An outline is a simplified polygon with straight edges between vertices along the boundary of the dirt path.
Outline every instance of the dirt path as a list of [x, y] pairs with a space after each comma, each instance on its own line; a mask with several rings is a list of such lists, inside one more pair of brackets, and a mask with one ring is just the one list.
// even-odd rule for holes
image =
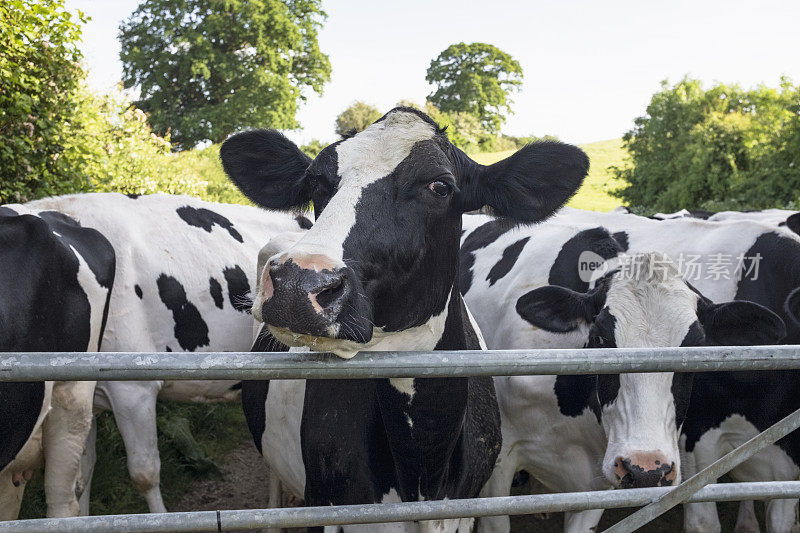
[[268, 502], [269, 477], [266, 465], [249, 438], [241, 443], [228, 455], [222, 468], [223, 478], [196, 481], [180, 501], [172, 510], [177, 511], [256, 509], [269, 507]]
[[[217, 479], [196, 481], [190, 489], [172, 510], [181, 511], [269, 508], [268, 501], [269, 476], [266, 466], [251, 441], [247, 439], [238, 445], [227, 457], [222, 467], [223, 479]], [[563, 515], [554, 512], [548, 519], [543, 520], [528, 516], [516, 517], [512, 518], [512, 533], [555, 533], [563, 531]], [[647, 533], [664, 533], [682, 530], [682, 512], [679, 507], [642, 530]], [[737, 509], [735, 503], [730, 502], [720, 505], [723, 531], [732, 531]], [[600, 530], [605, 529], [632, 511], [630, 510], [613, 510], [605, 512]], [[758, 505], [759, 516], [763, 513], [763, 507]], [[304, 530], [291, 530], [298, 533]]]

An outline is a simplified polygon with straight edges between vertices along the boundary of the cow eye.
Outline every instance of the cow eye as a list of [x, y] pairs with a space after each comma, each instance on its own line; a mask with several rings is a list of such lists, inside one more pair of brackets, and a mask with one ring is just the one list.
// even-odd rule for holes
[[432, 191], [435, 194], [441, 197], [445, 197], [449, 195], [452, 190], [451, 186], [447, 183], [443, 181], [438, 180], [432, 182], [428, 185], [428, 189]]

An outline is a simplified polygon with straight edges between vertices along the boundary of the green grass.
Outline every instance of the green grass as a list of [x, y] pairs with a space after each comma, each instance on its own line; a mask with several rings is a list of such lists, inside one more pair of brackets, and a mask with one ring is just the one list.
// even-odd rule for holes
[[[219, 475], [208, 462], [208, 458], [219, 464], [242, 440], [251, 438], [239, 402], [208, 404], [185, 404], [170, 402], [159, 402], [157, 408], [158, 440], [161, 462], [161, 489], [167, 509], [179, 501], [194, 479], [213, 477]], [[148, 511], [145, 501], [132, 486], [127, 470], [124, 445], [111, 413], [107, 412], [98, 416], [97, 460], [92, 485], [90, 512], [96, 514], [140, 513]], [[21, 511], [20, 518], [37, 518], [45, 516], [45, 503], [42, 477], [39, 472], [29, 483], [26, 489]], [[200, 449], [207, 457], [198, 459], [197, 454], [187, 453], [185, 434], [179, 430], [187, 424]]]
[[[591, 164], [589, 174], [581, 188], [568, 204], [569, 206], [582, 209], [598, 211], [609, 211], [622, 204], [620, 200], [610, 195], [609, 192], [619, 187], [620, 183], [611, 176], [608, 167], [614, 165], [622, 165], [626, 154], [621, 139], [614, 139], [580, 145], [590, 158]], [[471, 158], [482, 164], [491, 164], [510, 155], [515, 151], [471, 154]]]
[[236, 203], [252, 205], [238, 190], [227, 177], [222, 167], [219, 157], [219, 151], [220, 145], [216, 144], [199, 150], [191, 150], [163, 156], [166, 165], [175, 169], [175, 173], [186, 172], [196, 180], [207, 181], [206, 192], [200, 196], [205, 200], [226, 203]]

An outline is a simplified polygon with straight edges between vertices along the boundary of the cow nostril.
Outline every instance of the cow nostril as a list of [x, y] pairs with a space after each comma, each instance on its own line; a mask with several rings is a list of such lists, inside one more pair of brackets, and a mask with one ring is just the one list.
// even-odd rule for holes
[[634, 487], [635, 481], [633, 475], [629, 472], [623, 476], [620, 480], [620, 488], [626, 489]]
[[340, 297], [344, 291], [345, 286], [344, 277], [341, 277], [332, 281], [331, 283], [319, 292], [316, 296], [316, 301], [322, 308], [326, 308]]

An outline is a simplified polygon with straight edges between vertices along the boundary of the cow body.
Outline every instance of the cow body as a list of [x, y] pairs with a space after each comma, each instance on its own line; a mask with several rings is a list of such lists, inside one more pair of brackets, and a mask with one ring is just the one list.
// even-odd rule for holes
[[[360, 350], [433, 349], [478, 349], [482, 344], [458, 289], [458, 248], [462, 213], [490, 205], [498, 214], [529, 221], [542, 219], [570, 196], [586, 174], [589, 162], [579, 149], [555, 143], [532, 145], [490, 168], [477, 165], [453, 145], [430, 118], [414, 109], [396, 108], [362, 132], [325, 148], [313, 162], [277, 132], [257, 131], [236, 135], [224, 143], [220, 153], [226, 172], [245, 194], [264, 207], [290, 209], [313, 202], [317, 218], [314, 226], [287, 249], [269, 257], [260, 275], [253, 313], [281, 343], [352, 357]], [[306, 382], [299, 433], [305, 477], [304, 493], [307, 504], [318, 505], [474, 497], [491, 472], [500, 447], [499, 416], [491, 378], [433, 378], [429, 379], [313, 380]], [[449, 520], [431, 523], [381, 526], [388, 530], [467, 530], [472, 520]], [[272, 383], [267, 390], [266, 406], [257, 408], [262, 416], [271, 402]], [[261, 428], [283, 421], [267, 419]], [[378, 526], [352, 526], [351, 531]]]
[[[636, 257], [623, 260], [620, 273], [596, 279], [596, 273], [583, 267], [588, 260], [599, 261], [595, 267], [614, 262], [627, 248], [626, 237], [591, 223], [552, 220], [533, 227], [510, 227], [482, 216], [466, 216], [462, 252], [461, 285], [491, 349], [607, 347], [689, 346], [705, 343], [705, 335], [718, 330], [733, 303], [714, 310], [718, 324], [706, 326], [708, 302], [690, 289], [667, 259], [663, 261], [664, 276], [658, 276], [660, 258], [649, 253], [637, 257], [646, 264], [631, 263]], [[601, 490], [612, 486], [637, 487], [679, 483], [678, 428], [685, 412], [692, 375], [666, 373], [611, 376], [534, 376], [494, 378], [503, 422], [503, 452], [483, 495], [508, 495], [514, 473], [523, 468], [553, 491]], [[595, 312], [564, 322], [557, 310], [583, 307], [569, 302], [573, 294], [588, 293], [597, 300]], [[567, 514], [565, 531], [589, 531], [597, 525], [602, 510]], [[509, 531], [507, 517], [481, 518], [481, 531]], [[765, 315], [776, 324], [781, 322], [775, 315], [756, 305], [736, 304], [754, 317]], [[553, 428], [542, 433], [541, 427]]]
[[[746, 300], [758, 303], [770, 309], [782, 318], [787, 327], [786, 344], [798, 344], [800, 340], [800, 249], [800, 237], [789, 228], [776, 225], [773, 218], [768, 224], [747, 218], [758, 215], [744, 213], [727, 220], [709, 221], [686, 218], [659, 221], [628, 214], [592, 213], [565, 208], [553, 219], [583, 224], [592, 221], [626, 237], [630, 253], [652, 248], [665, 251], [674, 258], [685, 257], [684, 277], [712, 301]], [[684, 428], [686, 456], [683, 472], [688, 476], [705, 467], [732, 448], [800, 407], [795, 391], [797, 373], [793, 371], [759, 372], [738, 375], [734, 373], [706, 373], [700, 376], [692, 397]], [[790, 436], [771, 446], [730, 473], [737, 481], [792, 480], [797, 478], [796, 437]], [[719, 531], [720, 527], [714, 503], [686, 505], [685, 526], [687, 531]], [[767, 521], [770, 531], [788, 531], [795, 522], [794, 501], [774, 500], [768, 504]], [[731, 268], [722, 275], [712, 267], [721, 256], [732, 260]], [[754, 523], [750, 504], [740, 516], [740, 522]], [[737, 266], [738, 256], [752, 258]], [[689, 257], [703, 258], [689, 266]]]
[[[247, 206], [208, 203], [191, 197], [164, 195], [128, 196], [116, 193], [96, 193], [47, 198], [25, 204], [29, 209], [55, 211], [70, 216], [86, 227], [95, 228], [107, 238], [116, 253], [116, 282], [112, 293], [102, 347], [103, 351], [245, 351], [250, 348], [252, 321], [249, 310], [257, 254], [265, 236], [301, 229], [300, 223], [292, 217]], [[239, 391], [235, 381], [157, 381], [153, 382], [99, 382], [95, 399], [96, 409], [112, 409], [125, 444], [130, 475], [137, 489], [144, 495], [151, 512], [165, 511], [159, 487], [159, 462], [155, 418], [156, 396], [179, 401], [220, 401], [238, 399]], [[84, 497], [82, 512], [88, 512], [88, 499]]]
[[[677, 212], [668, 214], [660, 213], [655, 214], [651, 218], [662, 220], [666, 220], [678, 218], [696, 218], [716, 222], [751, 221], [775, 227], [785, 227], [800, 235], [800, 212], [783, 209], [770, 209], [751, 211], [723, 211], [715, 213], [701, 210], [688, 210], [684, 209]], [[631, 213], [625, 208], [619, 208], [615, 213]]]
[[[115, 255], [110, 243], [97, 231], [81, 226], [76, 220], [54, 211], [33, 211], [25, 206], [12, 204], [0, 207], [0, 351], [82, 351], [99, 350], [114, 278]], [[25, 484], [33, 470], [45, 459], [45, 489], [48, 516], [70, 516], [78, 513], [77, 495], [82, 491], [80, 461], [91, 423], [94, 382], [24, 382], [20, 383], [0, 383], [0, 432], [3, 436], [0, 457], [0, 519], [7, 520], [17, 518]]]

